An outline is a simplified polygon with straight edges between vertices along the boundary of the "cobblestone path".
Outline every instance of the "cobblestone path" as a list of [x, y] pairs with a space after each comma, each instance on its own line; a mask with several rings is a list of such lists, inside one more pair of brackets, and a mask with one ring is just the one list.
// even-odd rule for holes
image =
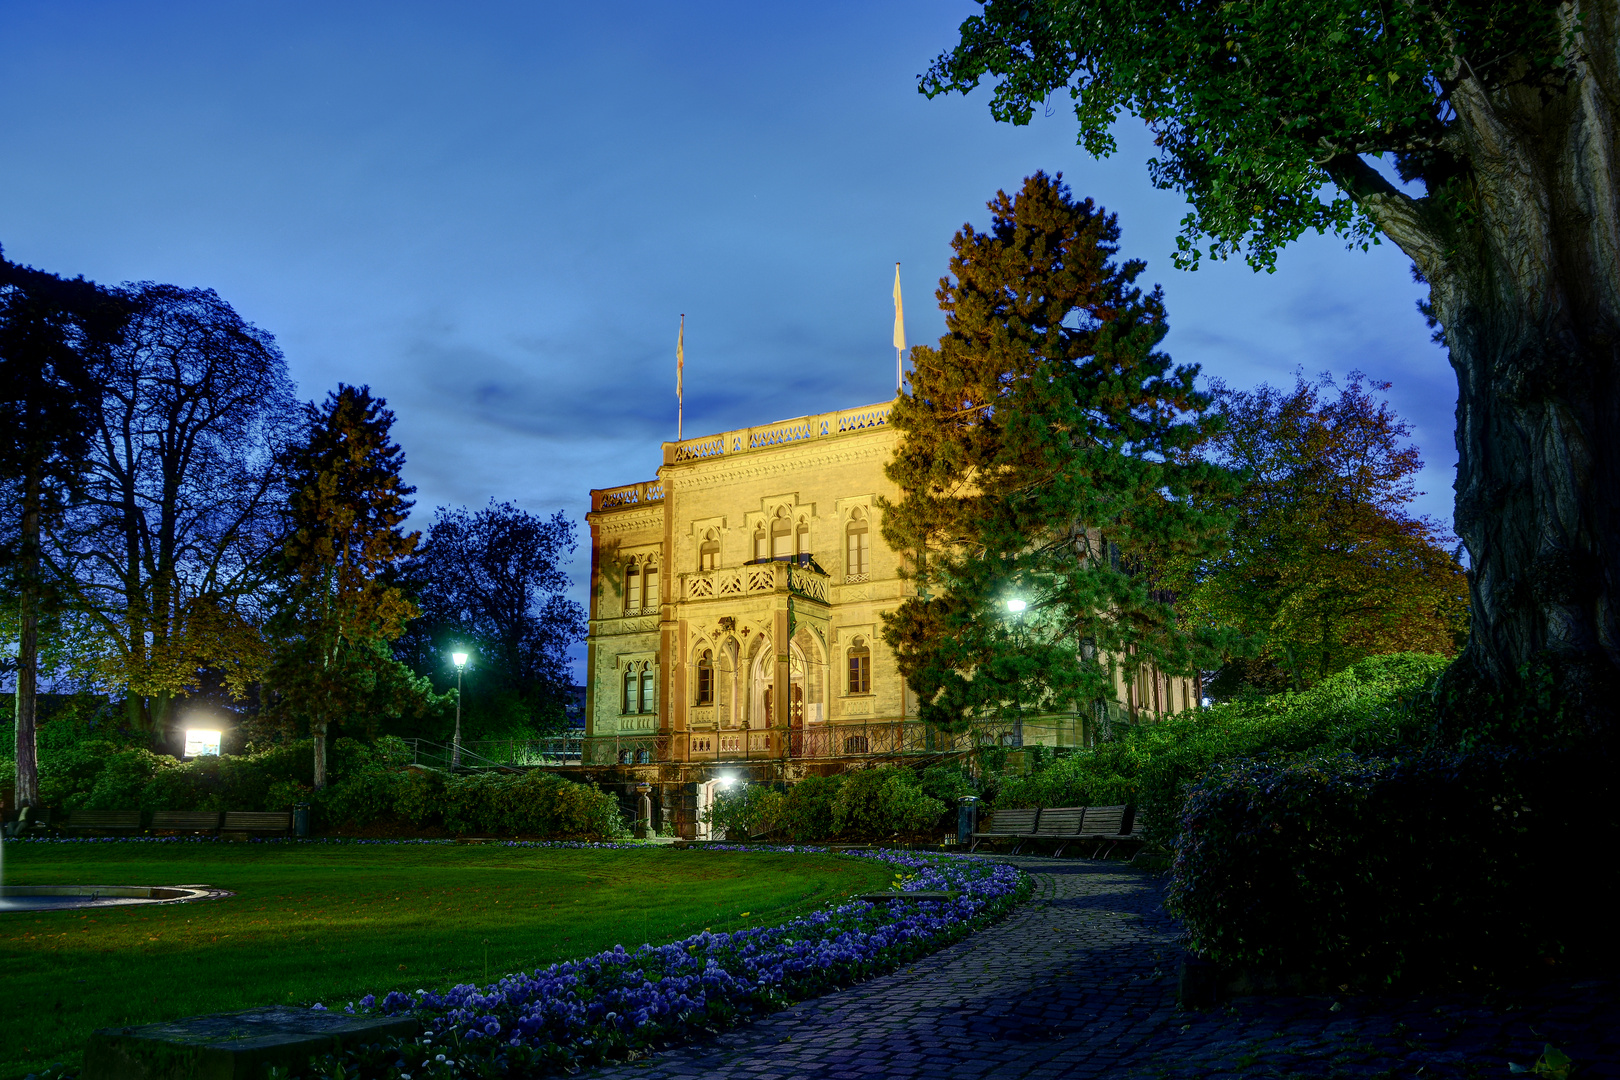
[[1004, 922], [897, 972], [799, 1005], [710, 1041], [595, 1073], [598, 1078], [891, 1078], [930, 1080], [1029, 1077], [1187, 1078], [1380, 1077], [1463, 1078], [1509, 1076], [1509, 1063], [1531, 1067], [1549, 1041], [1574, 1059], [1579, 1077], [1620, 1077], [1620, 985], [1613, 979], [1568, 982], [1512, 995], [1442, 995], [1418, 998], [1310, 997], [1246, 998], [1206, 1011], [1181, 1011], [1176, 1004], [1176, 928], [1162, 909], [1162, 879], [1100, 861], [1012, 858], [1035, 877], [1035, 897]]

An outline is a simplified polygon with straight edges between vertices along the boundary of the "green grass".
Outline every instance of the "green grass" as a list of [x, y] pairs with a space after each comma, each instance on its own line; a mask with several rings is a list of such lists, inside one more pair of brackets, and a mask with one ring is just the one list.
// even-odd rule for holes
[[823, 855], [678, 851], [670, 849], [606, 850], [430, 845], [381, 846], [121, 843], [70, 845], [6, 844], [5, 884], [205, 884], [237, 893], [229, 899], [163, 906], [0, 914], [0, 978], [8, 1005], [0, 1014], [0, 1077], [19, 1077], [54, 1061], [77, 1062], [91, 1030], [278, 1003], [339, 1005], [370, 992], [442, 988], [612, 948], [669, 941], [706, 928], [718, 930], [776, 922], [842, 894], [885, 889], [892, 870], [880, 862]]

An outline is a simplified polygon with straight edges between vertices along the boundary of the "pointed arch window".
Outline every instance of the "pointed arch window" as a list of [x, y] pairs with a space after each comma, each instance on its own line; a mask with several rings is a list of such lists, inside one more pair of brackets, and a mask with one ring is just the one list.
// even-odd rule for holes
[[623, 699], [622, 712], [628, 714], [638, 712], [638, 699], [639, 677], [634, 668], [629, 668], [624, 672], [623, 681]]
[[696, 675], [696, 705], [708, 705], [714, 702], [714, 666], [712, 652], [705, 650], [700, 656], [697, 662]]
[[756, 561], [768, 559], [769, 555], [768, 538], [764, 524], [762, 523], [756, 527], [753, 542], [753, 557]]
[[870, 572], [870, 532], [869, 523], [864, 509], [858, 508], [853, 511], [846, 528], [846, 581], [854, 582], [868, 580]]
[[798, 562], [802, 565], [810, 555], [810, 543], [808, 523], [804, 518], [800, 518], [795, 529], [794, 540], [794, 554]]
[[718, 536], [716, 530], [711, 529], [706, 532], [699, 549], [699, 571], [711, 571], [717, 568], [719, 549]]
[[867, 694], [871, 692], [871, 654], [870, 649], [862, 638], [855, 638], [847, 652], [848, 674], [848, 694]]
[[641, 672], [640, 691], [640, 713], [656, 712], [656, 673], [654, 667], [650, 664]]

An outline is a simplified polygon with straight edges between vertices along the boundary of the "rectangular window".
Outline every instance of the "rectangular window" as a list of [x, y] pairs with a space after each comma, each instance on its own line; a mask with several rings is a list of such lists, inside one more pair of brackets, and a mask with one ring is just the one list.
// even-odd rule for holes
[[657, 566], [648, 566], [644, 573], [644, 606], [650, 608], [659, 606], [659, 575]]
[[846, 573], [850, 575], [869, 574], [869, 531], [863, 531], [848, 533], [847, 568]]
[[773, 558], [785, 558], [791, 556], [792, 552], [791, 548], [792, 538], [784, 525], [780, 531], [773, 532], [772, 539], [772, 550], [771, 554]]
[[650, 668], [643, 672], [641, 680], [641, 693], [640, 712], [647, 713], [656, 712], [656, 702], [655, 697], [656, 679], [654, 670]]
[[852, 654], [849, 658], [849, 694], [862, 694], [870, 692], [870, 654]]
[[763, 531], [759, 531], [755, 533], [754, 550], [754, 560], [762, 560], [768, 557], [767, 537]]
[[641, 596], [641, 576], [637, 567], [632, 566], [626, 575], [626, 590], [625, 611], [630, 612], [638, 611], [642, 605]]

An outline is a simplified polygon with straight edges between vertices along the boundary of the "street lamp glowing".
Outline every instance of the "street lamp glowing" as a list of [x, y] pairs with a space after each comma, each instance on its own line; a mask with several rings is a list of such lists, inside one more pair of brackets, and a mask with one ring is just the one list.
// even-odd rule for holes
[[1026, 609], [1027, 605], [1025, 600], [1017, 598], [1006, 600], [1006, 605], [1009, 612], [1015, 614], [1022, 614]]
[[464, 667], [468, 659], [469, 654], [461, 651], [456, 651], [451, 654], [452, 661], [458, 669]]
[[461, 756], [461, 723], [462, 701], [461, 687], [462, 673], [469, 654], [464, 651], [455, 651], [450, 655], [457, 671], [457, 683], [456, 716], [452, 746], [451, 769], [459, 768]]

